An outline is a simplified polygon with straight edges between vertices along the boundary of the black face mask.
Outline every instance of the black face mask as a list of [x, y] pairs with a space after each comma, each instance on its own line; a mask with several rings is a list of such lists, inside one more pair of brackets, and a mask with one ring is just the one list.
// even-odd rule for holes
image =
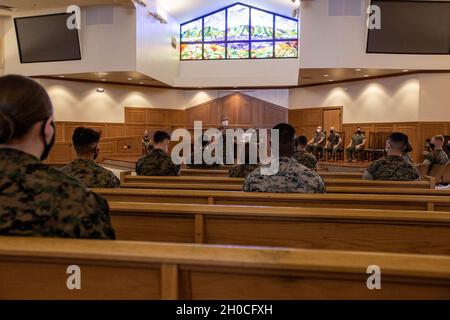
[[94, 161], [98, 158], [99, 154], [99, 153], [97, 150], [94, 155]]
[[330, 131], [330, 134], [334, 134], [334, 131]]
[[434, 149], [435, 148], [435, 144], [431, 143], [429, 143], [429, 147], [430, 149]]
[[361, 130], [357, 130], [357, 133], [360, 134], [361, 134]]
[[40, 160], [43, 161], [47, 159], [50, 152], [55, 142], [56, 134], [56, 130], [55, 125], [53, 121], [51, 123], [52, 128], [53, 126], [54, 132], [54, 133], [50, 143], [47, 144], [45, 134], [45, 126], [48, 120], [47, 118], [43, 123], [41, 131], [41, 135], [43, 139], [44, 145], [44, 150], [41, 156]]

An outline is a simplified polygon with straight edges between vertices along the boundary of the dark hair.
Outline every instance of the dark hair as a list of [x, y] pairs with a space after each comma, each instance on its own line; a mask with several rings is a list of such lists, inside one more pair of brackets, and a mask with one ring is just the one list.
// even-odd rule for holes
[[34, 124], [48, 119], [53, 113], [53, 108], [49, 96], [43, 87], [32, 79], [26, 77], [14, 75], [0, 77], [0, 143], [5, 143], [14, 138], [20, 138], [24, 136]]
[[389, 141], [392, 147], [398, 150], [399, 151], [405, 152], [406, 149], [407, 151], [407, 145], [408, 147], [409, 141], [408, 136], [402, 133], [398, 132], [393, 132], [389, 137]]
[[157, 131], [154, 133], [153, 140], [156, 145], [166, 140], [171, 140], [171, 138], [169, 134], [167, 132], [163, 131]]
[[78, 154], [88, 154], [94, 152], [101, 137], [101, 132], [98, 131], [91, 128], [79, 127], [75, 129], [72, 137], [72, 141], [75, 149]]
[[276, 125], [273, 129], [277, 129], [279, 130], [279, 134], [280, 146], [285, 143], [293, 143], [295, 138], [295, 128], [289, 124], [285, 123], [281, 123]]
[[297, 146], [301, 145], [302, 146], [306, 146], [308, 143], [307, 137], [305, 136], [301, 136], [297, 138], [296, 137], [295, 144]]
[[413, 148], [411, 144], [409, 142], [404, 151], [405, 153], [409, 153], [413, 151]]

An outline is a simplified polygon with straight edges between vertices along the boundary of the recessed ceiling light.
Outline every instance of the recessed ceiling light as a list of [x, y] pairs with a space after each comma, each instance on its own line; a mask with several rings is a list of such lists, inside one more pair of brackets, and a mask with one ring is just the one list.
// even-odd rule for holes
[[102, 88], [97, 88], [97, 90], [96, 91], [100, 93], [104, 93], [102, 92], [106, 91]]
[[64, 75], [60, 75], [59, 78], [65, 78], [65, 76]]
[[369, 77], [369, 75], [364, 75], [364, 77]]
[[407, 72], [410, 71], [406, 69], [404, 70], [403, 71], [403, 72]]
[[132, 81], [134, 79], [130, 77], [130, 78], [127, 79], [130, 81]]
[[100, 75], [102, 76], [106, 76], [108, 74], [104, 72], [101, 72]]
[[108, 79], [103, 79], [100, 81], [106, 82], [107, 80]]
[[355, 71], [360, 72], [362, 70], [358, 68], [359, 69], [355, 69]]
[[326, 74], [322, 76], [326, 77], [330, 77], [329, 76], [328, 74]]
[[332, 82], [335, 81], [331, 79], [327, 81]]
[[143, 85], [145, 83], [143, 82], [139, 82], [139, 84]]

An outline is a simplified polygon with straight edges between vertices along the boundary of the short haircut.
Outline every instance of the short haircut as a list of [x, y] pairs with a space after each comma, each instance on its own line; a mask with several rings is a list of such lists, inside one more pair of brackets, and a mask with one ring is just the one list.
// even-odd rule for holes
[[295, 137], [295, 128], [289, 124], [285, 123], [281, 123], [272, 128], [279, 131], [279, 138], [280, 146], [287, 143], [294, 143]]
[[156, 131], [154, 134], [153, 138], [153, 142], [156, 144], [158, 144], [164, 142], [166, 140], [171, 140], [171, 137], [167, 132], [163, 131]]
[[398, 132], [395, 132], [391, 134], [389, 138], [389, 141], [393, 149], [395, 149], [398, 151], [406, 152], [404, 151], [407, 150], [407, 145], [408, 147], [409, 141], [408, 136], [402, 133]]
[[101, 137], [101, 132], [98, 131], [91, 128], [79, 127], [75, 129], [72, 137], [72, 141], [75, 149], [78, 154], [87, 154], [95, 152], [96, 149]]
[[404, 151], [405, 153], [409, 153], [413, 151], [413, 148], [411, 144], [409, 142]]
[[295, 144], [297, 146], [306, 146], [308, 144], [308, 140], [306, 136], [301, 136], [297, 138], [296, 137]]
[[443, 143], [444, 143], [445, 139], [443, 135], [437, 135], [432, 138], [435, 140], [437, 140]]

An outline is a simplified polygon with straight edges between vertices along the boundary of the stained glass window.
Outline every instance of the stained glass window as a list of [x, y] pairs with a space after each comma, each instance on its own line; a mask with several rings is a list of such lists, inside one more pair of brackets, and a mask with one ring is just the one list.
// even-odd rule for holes
[[199, 44], [182, 44], [181, 47], [181, 59], [184, 60], [201, 60], [202, 58], [203, 45], [201, 43]]
[[226, 53], [225, 47], [225, 43], [205, 43], [204, 46], [204, 59], [225, 59], [225, 51]]
[[225, 41], [225, 30], [226, 10], [204, 17], [204, 41]]
[[276, 15], [275, 20], [275, 38], [278, 39], [297, 39], [298, 37], [298, 26], [297, 21], [289, 19], [284, 18]]
[[249, 40], [249, 16], [250, 8], [242, 5], [236, 5], [228, 9], [228, 24], [227, 35], [228, 41]]
[[273, 39], [274, 15], [257, 9], [251, 9], [251, 35], [252, 33], [251, 40], [268, 40]]
[[298, 21], [294, 19], [242, 4], [235, 4], [221, 10], [181, 25], [181, 48], [180, 57], [183, 60], [242, 59], [294, 58], [298, 58]]
[[181, 27], [181, 42], [201, 42], [202, 40], [202, 19], [200, 19], [193, 22], [186, 24]]
[[227, 58], [230, 59], [248, 59], [249, 57], [249, 43], [247, 42], [238, 42], [236, 43], [228, 43], [227, 54]]

